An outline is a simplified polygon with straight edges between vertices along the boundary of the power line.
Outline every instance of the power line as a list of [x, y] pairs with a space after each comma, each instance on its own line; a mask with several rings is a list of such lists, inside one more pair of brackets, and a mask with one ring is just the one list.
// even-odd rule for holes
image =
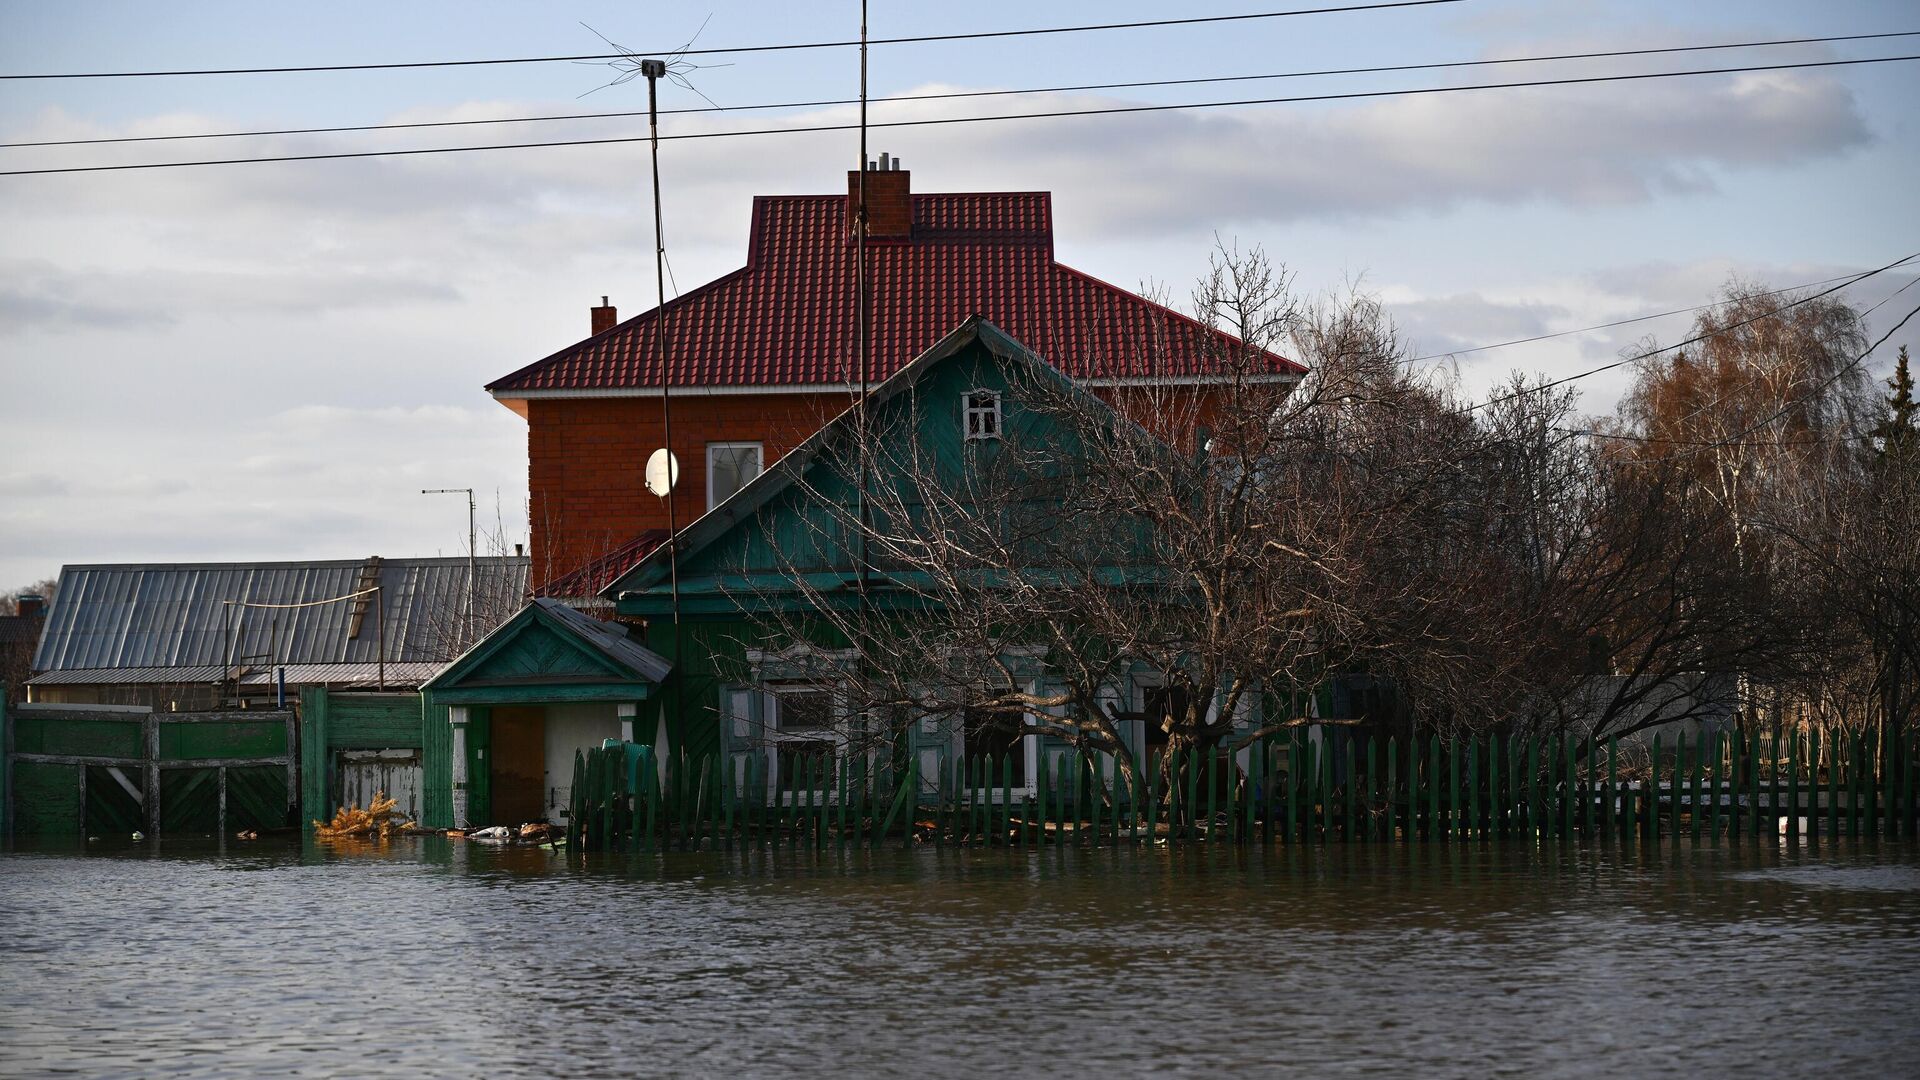
[[[1799, 402], [1790, 402], [1762, 419], [1728, 436], [1710, 440], [1691, 440], [1584, 429], [1555, 429], [1565, 434], [1656, 445], [1668, 445], [1692, 448], [1696, 454], [1707, 450], [1738, 446], [1775, 447], [1779, 448], [1824, 445], [1835, 445], [1866, 441], [1874, 437], [1869, 433], [1800, 440], [1746, 440], [1747, 436], [1774, 422], [1793, 410]], [[1863, 351], [1838, 369], [1806, 397], [1810, 398], [1825, 390], [1862, 363], [1920, 311], [1917, 305]], [[1873, 310], [1910, 288], [1914, 283], [1910, 282], [1868, 310]]]
[[1868, 440], [1870, 435], [1860, 434], [1826, 438], [1799, 440], [1743, 440], [1736, 442], [1692, 440], [1682, 440], [1617, 432], [1570, 428], [1554, 428], [1553, 430], [1569, 435], [1653, 445], [1668, 445], [1704, 449], [1734, 445], [1777, 448], [1786, 448], [1825, 445], [1837, 445]]
[[1893, 262], [1848, 278], [1842, 283], [1792, 301], [1738, 322], [1697, 335], [1672, 345], [1656, 348], [1572, 375], [1531, 386], [1469, 406], [1460, 412], [1470, 414], [1483, 408], [1547, 390], [1710, 339], [1829, 295], [1919, 257], [1920, 251]]
[[[1811, 398], [1823, 392], [1865, 361], [1878, 347], [1889, 339], [1920, 311], [1920, 305], [1917, 305], [1877, 339], [1863, 352], [1838, 369], [1806, 397]], [[1718, 446], [1730, 445], [1783, 417], [1794, 408], [1794, 403], [1789, 403], [1761, 420], [1745, 428], [1726, 439], [1719, 441]], [[1887, 299], [1906, 291], [1914, 282], [1910, 282]]]
[[[1151, 105], [877, 122], [867, 125], [873, 128], [903, 128], [1086, 116], [1107, 116], [1280, 104], [1401, 97], [1486, 90], [1608, 83], [1722, 74], [1848, 66], [1920, 60], [1920, 54], [1888, 57], [1838, 60], [1511, 82], [1207, 102]], [[207, 166], [411, 156], [505, 150], [625, 144], [646, 141], [646, 136], [619, 137], [394, 150], [357, 151], [112, 165], [0, 170], [0, 177], [181, 168]], [[661, 135], [660, 140], [675, 140], [767, 136], [854, 130], [858, 124], [836, 124]]]
[[[648, 53], [628, 52], [466, 60], [288, 66], [280, 67], [60, 73], [0, 74], [0, 80], [60, 80], [301, 73], [510, 65], [621, 60]], [[1389, 2], [1269, 11], [1232, 15], [1210, 16], [1008, 30], [907, 36], [869, 40], [868, 44], [910, 44], [1238, 22], [1301, 16], [1455, 4], [1465, 0], [1389, 0]], [[735, 54], [857, 47], [861, 44], [858, 39], [690, 49], [682, 48], [651, 50], [658, 54], [697, 55]]]
[[[1716, 307], [1718, 303], [1708, 303], [1573, 329], [1415, 357], [1404, 362], [1411, 364], [1429, 360], [1450, 358], [1517, 345], [1533, 343], [1639, 323], [1681, 314], [1690, 314]], [[1850, 274], [1749, 294], [1753, 297], [1774, 296], [1841, 281], [1857, 280]], [[1912, 261], [1907, 259], [1895, 264], [1896, 268]]]
[[[1643, 56], [1920, 36], [1920, 31], [1895, 32], [1558, 54], [1465, 61], [1434, 62], [1222, 76], [901, 95], [869, 98], [874, 103], [891, 103], [1280, 80], [1301, 78], [1467, 68], [1488, 66]], [[566, 121], [634, 118], [647, 115], [645, 110], [632, 110], [480, 119], [389, 123], [144, 136], [130, 136], [0, 143], [0, 149], [59, 146], [97, 145], [393, 130], [409, 130]], [[756, 111], [858, 104], [858, 98], [835, 98], [659, 110], [661, 115]]]

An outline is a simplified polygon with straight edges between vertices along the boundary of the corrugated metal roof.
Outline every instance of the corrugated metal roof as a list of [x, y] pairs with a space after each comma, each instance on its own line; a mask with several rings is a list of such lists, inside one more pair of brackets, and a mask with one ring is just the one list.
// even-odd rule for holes
[[[870, 379], [882, 381], [970, 316], [982, 315], [1077, 379], [1201, 377], [1218, 370], [1221, 345], [1235, 342], [1164, 306], [1053, 261], [1050, 194], [1043, 192], [912, 195], [912, 239], [868, 244], [872, 283]], [[853, 381], [855, 285], [844, 195], [756, 197], [747, 265], [664, 306], [673, 387], [718, 387], [846, 384]], [[658, 388], [663, 379], [653, 356], [655, 311], [651, 310], [496, 381], [487, 388], [501, 399], [545, 391]], [[1305, 370], [1283, 357], [1264, 353], [1264, 362], [1278, 375]]]
[[[214, 685], [226, 677], [218, 664], [174, 667], [131, 667], [53, 670], [31, 678], [27, 684], [37, 687], [87, 685], [114, 686], [143, 685]], [[288, 687], [323, 685], [337, 687], [377, 686], [382, 681], [378, 663], [357, 663], [285, 665]], [[389, 662], [385, 666], [385, 686], [399, 688], [418, 687], [445, 665], [438, 661]], [[237, 679], [241, 686], [272, 686], [275, 682], [275, 669], [250, 668]]]
[[[259, 667], [283, 664], [377, 663], [381, 655], [380, 603], [367, 604], [356, 636], [353, 601], [290, 609], [230, 606], [223, 601], [263, 604], [304, 603], [348, 595], [359, 589], [370, 559], [310, 562], [85, 565], [64, 567], [34, 662], [34, 670], [213, 667], [217, 673], [227, 661]], [[397, 662], [445, 662], [466, 646], [467, 559], [382, 559], [372, 580], [384, 589], [385, 656], [390, 666]], [[477, 559], [476, 587], [481, 635], [522, 606], [530, 561], [523, 557]]]
[[191, 666], [144, 666], [58, 670], [42, 673], [28, 680], [28, 685], [37, 686], [70, 685], [116, 685], [213, 684], [223, 679], [223, 668], [218, 665], [195, 665]]
[[23, 616], [19, 615], [0, 616], [0, 644], [14, 645], [23, 644], [30, 645], [37, 641], [44, 623], [44, 615]]
[[[294, 664], [284, 665], [287, 686], [325, 685], [335, 687], [371, 687], [381, 684], [380, 665], [365, 663], [340, 664]], [[411, 688], [421, 686], [445, 665], [440, 661], [390, 661], [385, 665], [384, 684], [389, 688]], [[275, 670], [269, 669], [255, 670], [240, 680], [246, 686], [275, 685]]]

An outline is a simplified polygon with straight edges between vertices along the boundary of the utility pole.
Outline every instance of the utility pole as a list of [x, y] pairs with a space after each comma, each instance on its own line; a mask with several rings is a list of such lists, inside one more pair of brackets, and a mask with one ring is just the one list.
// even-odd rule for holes
[[640, 60], [640, 70], [648, 85], [648, 105], [654, 220], [656, 240], [656, 286], [657, 302], [654, 317], [654, 352], [661, 383], [663, 438], [668, 460], [666, 499], [669, 525], [667, 541], [671, 587], [671, 619], [675, 627], [676, 663], [680, 606], [677, 567], [677, 521], [674, 502], [677, 473], [672, 448], [670, 394], [670, 372], [667, 365], [664, 304], [664, 248], [658, 146], [657, 81], [667, 74], [667, 62], [657, 59]]
[[868, 208], [867, 204], [868, 64], [868, 3], [862, 0], [859, 57], [859, 133], [857, 203], [855, 208], [856, 234], [856, 320], [855, 335], [858, 371], [856, 493], [859, 529], [856, 556], [856, 586], [863, 618], [866, 614], [869, 509], [866, 494], [868, 459], [871, 452], [868, 407], [870, 339], [870, 285], [867, 260]]
[[[474, 489], [470, 488], [457, 489], [444, 488], [440, 489], [422, 489], [421, 494], [463, 494], [467, 497], [469, 516], [467, 633], [465, 645], [469, 647], [478, 641], [477, 624], [477, 567], [476, 548], [477, 540], [475, 520], [476, 512]], [[383, 592], [380, 603], [384, 604]]]

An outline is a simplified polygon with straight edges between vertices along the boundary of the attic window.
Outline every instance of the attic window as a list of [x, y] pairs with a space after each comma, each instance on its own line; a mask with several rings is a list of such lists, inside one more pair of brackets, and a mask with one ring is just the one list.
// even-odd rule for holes
[[1002, 429], [1001, 396], [996, 390], [976, 389], [962, 394], [965, 440], [999, 440]]

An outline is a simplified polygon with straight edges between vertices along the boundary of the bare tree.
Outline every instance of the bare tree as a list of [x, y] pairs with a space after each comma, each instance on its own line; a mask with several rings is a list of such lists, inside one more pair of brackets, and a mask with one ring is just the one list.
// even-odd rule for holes
[[[795, 674], [836, 684], [844, 695], [848, 741], [884, 745], [930, 716], [960, 717], [1008, 736], [1040, 735], [1111, 758], [1124, 783], [1191, 750], [1220, 754], [1302, 723], [1355, 718], [1306, 716], [1307, 695], [1342, 674], [1365, 673], [1396, 689], [1399, 719], [1423, 731], [1574, 731], [1601, 739], [1728, 710], [1727, 677], [1771, 689], [1811, 686], [1851, 641], [1876, 640], [1873, 671], [1917, 672], [1909, 622], [1834, 619], [1840, 580], [1879, 581], [1865, 567], [1907, 566], [1910, 465], [1868, 469], [1832, 448], [1866, 418], [1850, 368], [1859, 333], [1850, 309], [1829, 302], [1774, 310], [1743, 286], [1701, 320], [1702, 347], [1643, 369], [1618, 421], [1584, 419], [1573, 390], [1519, 377], [1482, 407], [1467, 407], [1438, 372], [1415, 368], [1380, 303], [1362, 294], [1302, 305], [1261, 254], [1222, 250], [1193, 302], [1209, 332], [1204, 386], [1174, 378], [1166, 342], [1140, 341], [1128, 384], [1093, 394], [1044, 364], [1006, 361], [978, 375], [1015, 404], [991, 440], [936, 438], [938, 423], [954, 424], [949, 386], [853, 413], [794, 482], [809, 514], [784, 516], [757, 549], [778, 563], [771, 585], [740, 585], [738, 600], [761, 614], [751, 644]], [[1301, 378], [1275, 378], [1272, 353], [1294, 356], [1308, 368]], [[1846, 484], [1877, 476], [1878, 518]], [[1871, 611], [1914, 611], [1879, 585]], [[1824, 586], [1805, 570], [1813, 551], [1830, 565]], [[1831, 520], [1809, 514], [1808, 492], [1820, 491]]]
[[[798, 593], [799, 604], [764, 603], [763, 642], [809, 642], [821, 676], [844, 686], [850, 714], [867, 738], [887, 736], [918, 715], [976, 713], [1110, 757], [1125, 783], [1137, 782], [1142, 744], [1178, 751], [1236, 746], [1301, 722], [1300, 697], [1336, 672], [1369, 664], [1447, 674], [1465, 692], [1442, 611], [1461, 608], [1479, 575], [1460, 573], [1462, 546], [1434, 542], [1466, 491], [1456, 465], [1476, 431], [1437, 389], [1413, 373], [1379, 304], [1363, 296], [1303, 309], [1289, 295], [1285, 274], [1256, 254], [1223, 252], [1195, 298], [1198, 315], [1211, 331], [1202, 390], [1172, 379], [1161, 343], [1143, 342], [1130, 384], [1101, 400], [1044, 365], [1005, 364], [994, 374], [1016, 406], [996, 440], [967, 441], [957, 458], [926, 434], [923, 410], [896, 407], [847, 426], [800, 488], [807, 504], [826, 513], [807, 535], [765, 537], [781, 560], [780, 589]], [[1303, 380], [1277, 377], [1272, 353], [1294, 354], [1309, 368]], [[865, 552], [854, 575], [827, 573], [847, 547]], [[1141, 682], [1164, 688], [1143, 711], [1127, 692]], [[1435, 585], [1461, 601], [1435, 603]]]
[[1859, 483], [1858, 438], [1870, 415], [1869, 385], [1858, 361], [1866, 345], [1857, 312], [1839, 299], [1768, 292], [1756, 284], [1733, 280], [1724, 290], [1722, 303], [1699, 316], [1692, 335], [1701, 342], [1644, 364], [1621, 407], [1620, 433], [1630, 437], [1618, 452], [1631, 482], [1656, 474], [1671, 503], [1668, 513], [1705, 546], [1699, 572], [1708, 579], [1693, 607], [1722, 612], [1717, 648], [1701, 658], [1738, 677], [1738, 717], [1750, 723], [1769, 700], [1778, 719], [1788, 697], [1810, 704], [1833, 690], [1835, 658], [1846, 648], [1834, 631], [1832, 582], [1813, 565], [1833, 558], [1809, 540], [1860, 508], [1846, 494]]

